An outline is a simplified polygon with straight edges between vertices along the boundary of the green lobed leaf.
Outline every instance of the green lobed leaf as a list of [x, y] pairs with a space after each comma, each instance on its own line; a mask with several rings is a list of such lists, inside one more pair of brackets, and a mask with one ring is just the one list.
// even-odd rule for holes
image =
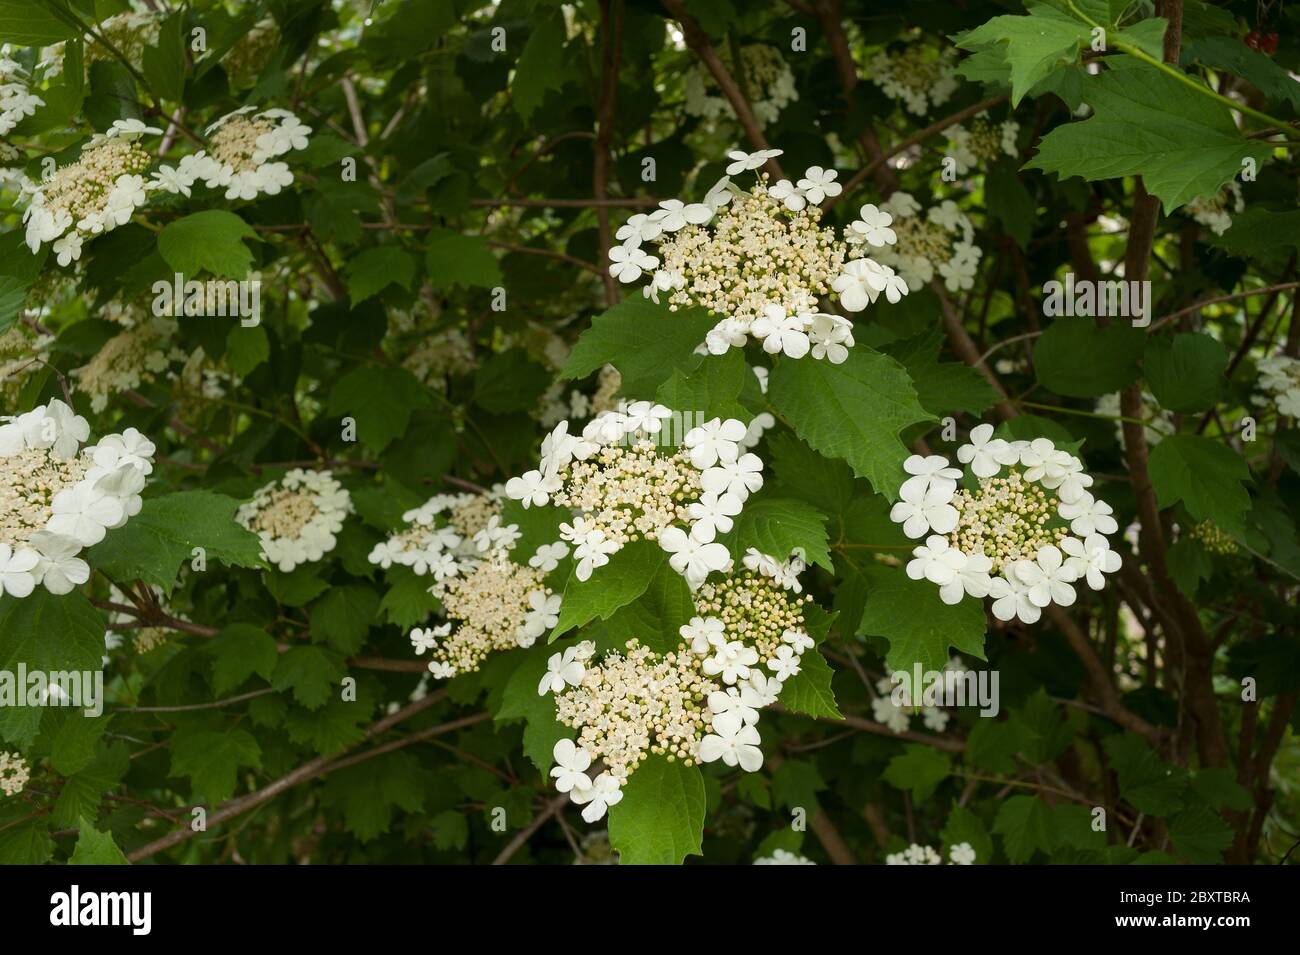
[[689, 767], [659, 755], [651, 755], [630, 775], [623, 789], [623, 798], [609, 810], [609, 835], [611, 843], [620, 855], [620, 863], [628, 865], [678, 865], [689, 855], [701, 855], [705, 808], [705, 791], [704, 780], [698, 767]]
[[851, 349], [847, 360], [839, 365], [808, 359], [780, 361], [770, 374], [769, 397], [773, 405], [801, 439], [818, 452], [847, 461], [856, 475], [869, 481], [874, 489], [891, 501], [896, 500], [899, 484], [899, 463], [909, 453], [898, 436], [903, 429], [934, 418], [921, 407], [909, 375], [898, 361], [860, 344]]

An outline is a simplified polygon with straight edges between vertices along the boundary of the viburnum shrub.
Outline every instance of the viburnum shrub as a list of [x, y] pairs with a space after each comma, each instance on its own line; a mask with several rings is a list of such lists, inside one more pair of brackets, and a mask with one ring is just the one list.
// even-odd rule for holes
[[871, 4], [858, 0], [454, 3], [450, 0], [0, 0], [0, 773], [0, 862], [968, 864], [1293, 861], [1300, 802], [1300, 406], [1299, 19], [1293, 6], [1224, 1]]

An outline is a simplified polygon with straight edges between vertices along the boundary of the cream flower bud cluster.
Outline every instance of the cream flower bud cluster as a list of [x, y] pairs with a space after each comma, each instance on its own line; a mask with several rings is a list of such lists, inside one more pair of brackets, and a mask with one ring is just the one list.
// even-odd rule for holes
[[[751, 109], [763, 125], [775, 123], [784, 107], [799, 99], [793, 73], [779, 49], [763, 44], [752, 44], [741, 48], [739, 70], [732, 64], [729, 52], [724, 48], [720, 54], [732, 74], [738, 76], [749, 96]], [[698, 64], [686, 74], [684, 107], [688, 114], [710, 119], [734, 115], [730, 105], [720, 94], [710, 74]]]
[[1194, 525], [1189, 532], [1191, 538], [1199, 542], [1208, 553], [1221, 556], [1231, 556], [1239, 553], [1239, 547], [1235, 539], [1212, 520], [1207, 519]]
[[542, 442], [539, 467], [505, 483], [506, 495], [528, 507], [550, 503], [573, 510], [573, 522], [560, 524], [561, 540], [572, 545], [577, 580], [585, 581], [628, 543], [639, 539], [654, 540], [669, 555], [669, 563], [695, 590], [712, 572], [725, 570], [731, 563], [730, 553], [716, 538], [730, 531], [749, 494], [763, 486], [761, 458], [740, 448], [750, 430], [739, 420], [714, 418], [686, 432], [680, 449], [663, 448], [656, 440], [673, 411], [646, 400], [592, 418], [580, 436], [569, 433], [567, 421], [560, 424]]
[[[916, 291], [939, 275], [950, 292], [970, 289], [983, 251], [974, 243], [975, 231], [971, 222], [953, 201], [946, 200], [930, 208], [921, 216], [919, 202], [910, 193], [896, 192], [878, 210], [889, 219], [885, 224], [893, 240], [879, 255], [880, 260], [898, 271], [910, 290]], [[876, 207], [863, 207], [863, 219], [868, 220], [867, 211]]]
[[[462, 561], [459, 576], [440, 579], [429, 589], [441, 602], [447, 622], [437, 627], [413, 630], [409, 637], [418, 655], [431, 650], [429, 670], [434, 677], [445, 678], [478, 670], [481, 661], [493, 652], [529, 646], [557, 624], [562, 598], [543, 584], [547, 572], [539, 565], [524, 566], [509, 559], [513, 539], [479, 557]], [[488, 526], [494, 525], [500, 518], [492, 517]], [[516, 525], [507, 525], [517, 533]], [[459, 625], [452, 630], [453, 620]]]
[[[913, 843], [901, 852], [886, 855], [886, 865], [943, 865], [940, 854], [931, 847]], [[973, 865], [976, 860], [976, 853], [970, 843], [962, 842], [949, 847], [949, 865]]]
[[978, 113], [968, 124], [958, 124], [947, 128], [943, 133], [948, 141], [946, 155], [954, 160], [954, 171], [961, 176], [973, 171], [985, 171], [1002, 156], [1015, 158], [1018, 154], [1016, 141], [1020, 125], [1011, 119], [996, 123], [991, 120], [986, 112]]
[[[137, 617], [123, 611], [110, 611], [108, 615], [108, 627], [105, 633], [105, 651], [120, 648], [124, 637], [113, 628], [117, 627], [122, 628], [123, 632], [132, 638], [132, 644], [135, 652], [143, 654], [169, 641], [174, 631], [166, 627], [144, 627], [134, 626], [137, 622]], [[119, 605], [128, 605], [132, 602], [129, 597], [112, 584], [109, 590], [109, 601]], [[185, 614], [173, 609], [162, 596], [156, 594], [160, 607], [164, 613], [175, 619], [189, 620]], [[104, 665], [108, 665], [109, 657], [105, 654]]]
[[1240, 183], [1234, 179], [1225, 184], [1215, 195], [1196, 197], [1183, 207], [1183, 211], [1191, 216], [1196, 222], [1209, 228], [1217, 235], [1222, 235], [1232, 226], [1232, 215], [1241, 213], [1245, 207]]
[[[539, 695], [555, 693], [557, 720], [579, 732], [576, 740], [561, 740], [554, 753], [557, 764], [551, 773], [560, 792], [572, 792], [574, 801], [590, 807], [582, 815], [592, 823], [621, 798], [621, 787], [648, 753], [662, 754], [690, 765], [718, 760], [754, 773], [763, 763], [758, 730], [759, 709], [775, 703], [784, 681], [800, 672], [799, 657], [815, 643], [805, 628], [802, 606], [811, 598], [793, 597], [775, 580], [747, 571], [701, 587], [695, 598], [696, 615], [678, 630], [683, 640], [675, 650], [659, 656], [633, 638], [626, 643], [626, 652], [609, 652], [598, 664], [589, 665], [595, 646], [585, 641], [552, 656], [538, 688]], [[586, 769], [599, 760], [605, 770], [593, 781]]]
[[[872, 701], [873, 719], [887, 726], [896, 734], [904, 733], [909, 729], [913, 715], [919, 715], [924, 726], [932, 732], [941, 733], [945, 730], [950, 719], [950, 714], [942, 708], [912, 700], [910, 690], [906, 682], [896, 683], [892, 677], [893, 671], [886, 666], [886, 675], [875, 683], [877, 694]], [[960, 673], [967, 669], [959, 657], [951, 657], [945, 666], [945, 670]]]
[[20, 64], [10, 58], [10, 48], [5, 44], [0, 50], [0, 135], [7, 135], [25, 118], [34, 114], [37, 108], [44, 105], [44, 100], [31, 92], [29, 85], [30, 79]]
[[1300, 418], [1300, 360], [1281, 354], [1259, 360], [1256, 367], [1258, 374], [1257, 393], [1252, 396], [1252, 404], [1266, 408], [1271, 402], [1276, 404], [1278, 414], [1293, 418]]
[[753, 860], [753, 865], [817, 865], [813, 861], [803, 856], [781, 848], [776, 848], [770, 856], [762, 857]]
[[909, 457], [903, 464], [908, 476], [889, 515], [911, 539], [927, 538], [915, 550], [905, 572], [914, 580], [926, 579], [938, 586], [942, 602], [956, 605], [964, 596], [993, 598], [992, 613], [1000, 620], [1034, 624], [1048, 605], [1069, 606], [1076, 601], [1075, 583], [1083, 578], [1094, 591], [1105, 587], [1104, 575], [1119, 570], [1120, 556], [1110, 549], [1108, 536], [1119, 529], [1110, 506], [1090, 493], [1093, 480], [1077, 457], [1056, 447], [1048, 438], [1010, 441], [993, 437], [993, 425], [982, 424], [971, 431], [969, 443], [958, 448], [957, 459], [969, 467], [976, 488], [957, 490], [964, 473], [939, 455]]
[[437, 582], [453, 577], [491, 552], [504, 548], [510, 549], [520, 537], [517, 524], [502, 525], [500, 518], [501, 489], [495, 488], [486, 494], [472, 493], [435, 495], [418, 508], [409, 510], [402, 515], [404, 526], [374, 547], [368, 556], [370, 562], [386, 569], [395, 564], [408, 567], [418, 576], [431, 575]]
[[15, 796], [23, 790], [27, 784], [30, 777], [29, 767], [25, 759], [18, 753], [0, 751], [0, 793], [7, 797]]
[[617, 395], [622, 383], [621, 373], [612, 365], [606, 364], [598, 371], [595, 391], [590, 395], [581, 390], [574, 389], [569, 392], [566, 400], [564, 396], [565, 383], [557, 380], [540, 399], [536, 417], [544, 427], [552, 428], [563, 420], [581, 420], [600, 415], [606, 412], [625, 409], [621, 407]]
[[227, 200], [254, 200], [260, 195], [275, 195], [293, 183], [294, 177], [287, 164], [277, 158], [293, 151], [307, 148], [312, 128], [303, 124], [292, 112], [282, 109], [272, 109], [253, 114], [255, 107], [248, 106], [222, 117], [204, 131], [210, 139], [210, 149], [184, 156], [176, 166], [163, 165], [155, 173], [149, 188], [190, 196], [191, 187], [200, 180], [209, 189], [222, 188]]
[[0, 592], [21, 598], [30, 595], [38, 584], [53, 594], [65, 594], [89, 579], [90, 567], [78, 555], [82, 549], [102, 541], [109, 530], [120, 528], [142, 508], [140, 493], [152, 468], [155, 446], [134, 428], [102, 438], [95, 446], [81, 447], [89, 436], [89, 424], [62, 401], [54, 398], [48, 404], [14, 417], [0, 418], [0, 480]]
[[243, 90], [254, 85], [260, 72], [266, 65], [281, 39], [276, 20], [267, 16], [253, 25], [222, 57], [221, 64], [231, 83], [233, 88]]
[[[110, 16], [98, 24], [95, 31], [138, 70], [143, 68], [143, 57], [145, 49], [157, 46], [165, 13], [152, 11], [128, 11]], [[115, 54], [88, 33], [84, 37], [83, 60], [85, 76], [88, 80], [90, 67], [95, 61], [113, 59]], [[62, 73], [66, 48], [66, 42], [51, 47], [44, 63], [54, 73]]]
[[39, 184], [29, 183], [25, 186], [28, 202], [23, 218], [26, 228], [25, 242], [34, 254], [43, 243], [51, 243], [59, 265], [66, 266], [80, 257], [84, 241], [128, 223], [135, 211], [147, 202], [147, 185], [143, 175], [154, 159], [135, 141], [146, 133], [161, 134], [161, 129], [149, 127], [137, 120], [117, 120], [106, 134], [97, 135], [88, 142], [77, 160], [59, 168]]
[[[615, 234], [622, 244], [609, 249], [609, 273], [624, 283], [636, 282], [647, 272], [650, 280], [642, 292], [657, 303], [663, 293], [672, 309], [696, 305], [722, 318], [704, 339], [707, 352], [720, 355], [753, 339], [768, 353], [843, 362], [854, 343], [850, 321], [819, 309], [819, 299], [835, 294], [845, 309], [859, 312], [883, 293], [895, 303], [908, 289], [890, 268], [867, 256], [866, 247], [892, 243], [883, 232], [874, 232], [867, 242], [859, 232], [851, 244], [820, 225], [821, 203], [843, 191], [836, 170], [813, 166], [795, 183], [785, 179], [770, 185], [765, 173], [758, 173], [756, 183], [748, 193], [732, 182], [730, 176], [761, 169], [768, 160], [783, 154], [773, 148], [752, 153], [732, 151], [726, 176], [712, 187], [700, 203], [665, 200], [654, 213], [633, 215]], [[657, 244], [657, 257], [641, 249], [646, 242]]]
[[70, 375], [78, 383], [78, 389], [90, 397], [92, 410], [98, 413], [105, 409], [111, 397], [153, 382], [168, 369], [170, 359], [185, 360], [186, 353], [169, 345], [176, 328], [175, 322], [151, 316], [146, 320], [127, 328], [106, 342], [87, 364], [73, 370]]
[[302, 564], [317, 561], [334, 549], [345, 518], [354, 511], [349, 493], [329, 472], [295, 468], [287, 472], [283, 477], [260, 488], [249, 502], [242, 504], [235, 513], [236, 521], [257, 535], [261, 543], [261, 556], [286, 573]]
[[948, 48], [938, 51], [921, 44], [912, 44], [897, 52], [879, 51], [868, 60], [866, 76], [889, 97], [901, 101], [908, 112], [920, 116], [948, 101], [961, 83], [955, 73], [957, 55], [954, 49]]

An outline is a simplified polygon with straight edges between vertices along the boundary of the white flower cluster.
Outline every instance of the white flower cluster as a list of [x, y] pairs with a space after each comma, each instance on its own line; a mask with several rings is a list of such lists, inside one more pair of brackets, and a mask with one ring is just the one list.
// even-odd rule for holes
[[[738, 77], [749, 95], [750, 105], [756, 117], [764, 125], [775, 124], [783, 108], [799, 99], [793, 73], [779, 49], [763, 44], [754, 44], [740, 48], [740, 64], [738, 68], [729, 62], [729, 53], [724, 49], [721, 55], [732, 74]], [[711, 75], [698, 63], [685, 77], [685, 109], [688, 114], [714, 120], [725, 115], [734, 115], [728, 101], [719, 94]]]
[[1212, 196], [1195, 198], [1186, 204], [1183, 211], [1192, 216], [1194, 221], [1209, 228], [1217, 235], [1222, 235], [1232, 226], [1232, 215], [1240, 213], [1244, 210], [1244, 200], [1240, 183], [1233, 178]]
[[35, 254], [43, 243], [51, 242], [59, 265], [66, 266], [80, 258], [83, 241], [126, 224], [137, 209], [146, 204], [148, 187], [143, 175], [154, 160], [136, 141], [145, 134], [160, 134], [161, 130], [136, 120], [117, 120], [105, 134], [98, 134], [87, 143], [77, 160], [57, 169], [42, 183], [26, 183], [24, 187], [29, 202], [22, 218], [26, 225], [26, 243]]
[[430, 498], [418, 508], [407, 511], [402, 516], [405, 526], [374, 546], [368, 558], [370, 562], [386, 569], [395, 564], [408, 567], [418, 576], [432, 575], [437, 582], [456, 576], [463, 569], [472, 566], [492, 551], [511, 548], [520, 536], [517, 525], [502, 525], [500, 518], [501, 492], [498, 487], [487, 493], [438, 494]]
[[921, 44], [913, 44], [900, 51], [892, 53], [882, 50], [873, 55], [867, 65], [866, 76], [888, 96], [902, 101], [907, 111], [919, 116], [947, 102], [960, 85], [954, 69], [957, 61], [956, 51], [950, 47], [939, 51]]
[[0, 751], [0, 793], [7, 797], [15, 796], [25, 788], [30, 777], [30, 771], [27, 763], [20, 753]]
[[[802, 606], [811, 598], [790, 596], [777, 579], [746, 571], [703, 586], [695, 597], [696, 616], [678, 629], [682, 640], [675, 651], [659, 656], [633, 638], [626, 643], [626, 653], [608, 652], [599, 664], [591, 665], [595, 645], [586, 640], [550, 657], [538, 694], [556, 693], [556, 719], [578, 731], [578, 740], [563, 739], [555, 745], [552, 775], [560, 792], [569, 792], [574, 802], [585, 806], [583, 817], [592, 823], [621, 798], [621, 787], [649, 752], [691, 764], [716, 761], [754, 773], [763, 766], [758, 728], [759, 710], [776, 702], [784, 681], [800, 672], [800, 656], [815, 645], [805, 626]], [[599, 760], [604, 770], [593, 779], [586, 771]], [[763, 566], [783, 566], [768, 556]]]
[[10, 58], [10, 46], [0, 46], [0, 135], [7, 135], [25, 118], [34, 114], [37, 108], [44, 105], [44, 100], [30, 91], [28, 75], [18, 63]]
[[[972, 288], [982, 250], [974, 243], [975, 233], [972, 223], [953, 201], [947, 200], [929, 208], [923, 216], [919, 215], [921, 205], [911, 194], [899, 191], [892, 194], [874, 215], [878, 227], [888, 232], [890, 241], [879, 254], [881, 262], [897, 270], [911, 291], [915, 291], [928, 284], [937, 273], [951, 293]], [[863, 219], [871, 221], [866, 213], [876, 207], [863, 207]]]
[[773, 850], [772, 855], [754, 859], [752, 865], [817, 865], [812, 860], [788, 850], [778, 848]]
[[[942, 865], [941, 856], [931, 847], [913, 843], [906, 849], [901, 852], [886, 855], [886, 865]], [[962, 842], [952, 846], [949, 851], [949, 865], [973, 865], [976, 860], [976, 854], [970, 843]]]
[[[1144, 390], [1142, 394], [1142, 412], [1140, 416], [1145, 422], [1144, 427], [1145, 439], [1148, 446], [1154, 446], [1166, 437], [1177, 433], [1177, 427], [1173, 413], [1159, 407], [1157, 399], [1149, 392]], [[1123, 430], [1121, 400], [1118, 392], [1112, 392], [1099, 398], [1095, 403], [1094, 412], [1106, 417], [1116, 419], [1114, 429], [1116, 440], [1121, 446], [1125, 445]]]
[[238, 523], [257, 534], [261, 543], [261, 556], [286, 573], [302, 564], [317, 561], [334, 549], [344, 520], [353, 510], [350, 494], [329, 472], [295, 468], [287, 472], [283, 477], [260, 488], [251, 500], [239, 506], [235, 516]]
[[947, 155], [953, 159], [955, 172], [961, 176], [975, 170], [985, 170], [1003, 156], [1015, 158], [1018, 154], [1016, 142], [1020, 125], [1011, 119], [995, 123], [984, 113], [979, 113], [967, 124], [959, 124], [947, 128], [943, 133], [948, 140]]
[[86, 364], [73, 370], [70, 375], [77, 383], [78, 390], [89, 396], [92, 410], [98, 413], [105, 409], [111, 397], [139, 388], [142, 383], [151, 383], [168, 369], [170, 360], [185, 360], [189, 355], [173, 345], [171, 340], [176, 330], [176, 322], [160, 317], [147, 316], [144, 320], [124, 329], [101, 347]]
[[89, 424], [62, 401], [53, 398], [48, 404], [18, 416], [0, 419], [0, 482], [0, 592], [21, 598], [30, 595], [38, 584], [53, 594], [65, 594], [89, 579], [90, 568], [78, 555], [82, 548], [101, 542], [108, 531], [121, 527], [142, 507], [140, 493], [151, 470], [155, 446], [134, 428], [104, 437], [94, 446], [81, 448], [89, 436]]
[[911, 539], [928, 536], [924, 544], [915, 548], [906, 569], [909, 578], [935, 583], [945, 604], [957, 604], [966, 594], [977, 599], [993, 597], [992, 612], [1000, 620], [1034, 624], [1048, 605], [1071, 606], [1077, 598], [1073, 584], [1083, 578], [1094, 591], [1104, 588], [1104, 574], [1118, 570], [1121, 561], [1106, 537], [1119, 529], [1110, 506], [1089, 492], [1093, 480], [1077, 457], [1059, 449], [1047, 438], [1010, 441], [993, 437], [993, 427], [985, 423], [972, 430], [969, 443], [958, 448], [957, 459], [971, 469], [975, 490], [957, 487], [964, 474], [939, 455], [909, 457], [903, 464], [909, 474], [889, 515]]
[[542, 442], [539, 468], [507, 481], [505, 493], [527, 507], [551, 502], [574, 511], [572, 523], [560, 524], [561, 539], [573, 545], [577, 579], [585, 581], [628, 543], [639, 538], [655, 540], [669, 556], [669, 564], [696, 590], [711, 572], [729, 569], [731, 554], [715, 537], [730, 531], [748, 496], [763, 485], [761, 458], [741, 448], [750, 430], [739, 420], [714, 418], [686, 432], [681, 449], [662, 449], [655, 440], [674, 413], [663, 405], [638, 400], [621, 411], [606, 412], [589, 421], [580, 436], [569, 434], [567, 420], [556, 427]]
[[[439, 579], [429, 590], [440, 600], [447, 622], [436, 627], [412, 630], [409, 638], [418, 655], [431, 650], [430, 673], [438, 679], [478, 670], [480, 662], [493, 652], [529, 646], [558, 623], [562, 598], [543, 583], [546, 575], [557, 563], [547, 560], [542, 547], [527, 567], [510, 560], [509, 553], [519, 536], [517, 524], [501, 527], [495, 515], [481, 533], [480, 541], [489, 536], [499, 539], [483, 557], [466, 557], [459, 562], [458, 576]], [[453, 631], [452, 620], [460, 623]]]
[[1275, 403], [1279, 414], [1293, 418], [1300, 418], [1300, 360], [1280, 354], [1260, 360], [1257, 364], [1258, 378], [1257, 385], [1258, 393], [1252, 396], [1252, 403], [1265, 408], [1271, 403]]
[[[945, 730], [951, 715], [941, 707], [919, 704], [913, 701], [906, 682], [896, 685], [892, 677], [893, 671], [886, 667], [886, 676], [876, 682], [877, 695], [872, 701], [873, 719], [887, 726], [896, 734], [904, 733], [909, 729], [912, 717], [919, 712], [923, 725], [932, 732], [941, 733]], [[960, 673], [967, 669], [959, 657], [951, 657], [945, 666], [945, 670]]]
[[[820, 228], [821, 203], [843, 191], [835, 170], [813, 165], [796, 184], [784, 179], [770, 186], [762, 173], [749, 193], [732, 183], [730, 176], [759, 169], [783, 151], [772, 149], [750, 153], [731, 151], [726, 176], [713, 186], [700, 203], [665, 200], [654, 213], [633, 215], [615, 235], [623, 244], [611, 247], [609, 273], [625, 284], [637, 281], [647, 272], [651, 278], [643, 293], [657, 302], [664, 292], [671, 307], [698, 306], [722, 318], [706, 337], [706, 351], [718, 355], [754, 339], [767, 353], [843, 362], [854, 342], [851, 323], [842, 316], [819, 311], [818, 299], [834, 292], [845, 309], [857, 313], [884, 294], [888, 301], [897, 302], [909, 289], [891, 268], [865, 255], [867, 247], [891, 244], [893, 233], [854, 222], [840, 241], [831, 229]], [[642, 249], [645, 242], [657, 243], [658, 257]]]
[[293, 183], [294, 177], [287, 164], [277, 158], [295, 150], [306, 149], [312, 128], [302, 124], [292, 112], [282, 109], [270, 109], [250, 116], [256, 107], [248, 106], [220, 118], [204, 131], [210, 139], [210, 150], [184, 156], [176, 166], [163, 165], [155, 173], [149, 187], [189, 197], [193, 184], [201, 179], [207, 188], [224, 188], [226, 200], [252, 200], [261, 195], [274, 195]]

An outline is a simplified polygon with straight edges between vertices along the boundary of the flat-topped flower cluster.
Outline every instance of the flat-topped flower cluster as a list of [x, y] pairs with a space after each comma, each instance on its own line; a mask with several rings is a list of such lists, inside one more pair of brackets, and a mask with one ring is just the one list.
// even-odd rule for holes
[[[758, 173], [753, 187], [745, 192], [730, 177], [760, 168], [783, 152], [772, 148], [753, 153], [733, 151], [726, 175], [697, 203], [666, 199], [654, 213], [633, 215], [615, 235], [623, 244], [611, 247], [609, 273], [625, 284], [635, 282], [648, 272], [650, 280], [643, 293], [657, 302], [665, 294], [671, 308], [698, 306], [721, 318], [703, 343], [709, 353], [721, 354], [752, 339], [770, 353], [843, 362], [854, 342], [851, 323], [842, 316], [820, 310], [819, 300], [835, 294], [846, 311], [860, 312], [881, 295], [896, 303], [909, 289], [893, 269], [866, 255], [869, 249], [892, 243], [892, 234], [873, 225], [879, 215], [874, 206], [863, 206], [864, 221], [849, 224], [842, 239], [820, 225], [821, 203], [843, 191], [835, 170], [812, 165], [796, 183], [786, 179], [770, 184], [766, 173]], [[643, 250], [642, 243], [657, 244], [658, 256]]]
[[[913, 843], [901, 852], [886, 855], [886, 865], [938, 865], [943, 864], [942, 858], [936, 850], [929, 846]], [[973, 865], [976, 860], [976, 852], [969, 843], [961, 842], [950, 846], [948, 865]]]
[[897, 270], [912, 291], [918, 290], [938, 275], [951, 293], [972, 288], [982, 251], [975, 243], [975, 230], [969, 219], [952, 200], [945, 200], [921, 213], [921, 204], [910, 194], [899, 190], [881, 205], [876, 221], [892, 236], [892, 241], [878, 253], [881, 262]]
[[868, 62], [865, 75], [889, 97], [901, 101], [908, 112], [920, 116], [948, 101], [960, 85], [955, 69], [957, 62], [957, 51], [949, 47], [940, 50], [918, 42], [895, 51], [881, 50], [875, 53]]
[[572, 545], [576, 579], [585, 581], [628, 543], [638, 540], [656, 541], [669, 556], [669, 564], [696, 590], [713, 571], [725, 571], [731, 564], [730, 552], [716, 537], [729, 531], [749, 494], [763, 486], [762, 460], [743, 449], [750, 430], [738, 419], [714, 418], [686, 432], [681, 447], [660, 445], [657, 439], [674, 413], [665, 406], [640, 400], [620, 411], [605, 412], [589, 421], [580, 435], [570, 434], [567, 420], [556, 427], [542, 442], [539, 467], [505, 483], [505, 494], [529, 507], [551, 503], [572, 510], [572, 522], [560, 524], [561, 541]]
[[334, 549], [345, 518], [354, 511], [350, 495], [330, 472], [296, 468], [290, 470], [281, 478], [258, 489], [251, 500], [240, 506], [235, 514], [237, 522], [257, 535], [261, 543], [261, 556], [286, 573], [303, 564], [317, 561]]
[[972, 429], [969, 442], [958, 449], [958, 460], [969, 467], [971, 476], [959, 490], [963, 472], [938, 455], [908, 457], [903, 468], [911, 476], [904, 481], [890, 515], [909, 538], [927, 537], [924, 544], [915, 548], [906, 569], [912, 580], [926, 579], [937, 585], [943, 602], [956, 605], [964, 596], [993, 598], [992, 612], [999, 620], [1034, 624], [1049, 605], [1070, 606], [1076, 601], [1075, 582], [1083, 578], [1094, 591], [1104, 588], [1106, 574], [1118, 570], [1121, 561], [1106, 537], [1119, 529], [1110, 506], [1088, 490], [1094, 482], [1080, 459], [1044, 438], [1011, 441], [993, 437], [993, 426], [985, 424]]
[[65, 594], [89, 580], [90, 567], [78, 554], [84, 548], [101, 542], [109, 531], [121, 527], [142, 508], [140, 493], [153, 466], [154, 445], [134, 428], [105, 436], [94, 446], [82, 447], [90, 432], [88, 422], [62, 401], [54, 398], [48, 404], [0, 422], [0, 508], [0, 592], [21, 598], [30, 595], [38, 584], [53, 594]]
[[116, 120], [107, 131], [88, 140], [77, 159], [56, 169], [46, 180], [38, 183], [24, 180], [21, 188], [28, 201], [24, 216], [27, 245], [35, 254], [43, 243], [51, 243], [61, 267], [79, 259], [84, 242], [128, 223], [136, 211], [147, 204], [149, 193], [161, 191], [190, 197], [193, 185], [201, 181], [207, 188], [224, 189], [225, 199], [253, 200], [260, 195], [275, 195], [294, 181], [293, 173], [279, 157], [307, 147], [311, 128], [302, 124], [292, 112], [277, 108], [254, 113], [255, 107], [245, 107], [219, 119], [206, 129], [210, 149], [185, 155], [175, 165], [155, 163], [155, 157], [138, 142], [145, 135], [162, 135], [163, 130], [134, 119]]
[[[673, 651], [657, 653], [634, 638], [594, 663], [595, 645], [586, 640], [552, 656], [537, 691], [556, 694], [556, 719], [577, 731], [577, 739], [562, 739], [554, 746], [552, 775], [560, 792], [568, 792], [590, 823], [619, 801], [628, 778], [648, 755], [656, 754], [691, 765], [716, 761], [754, 773], [763, 765], [758, 728], [759, 710], [776, 702], [784, 681], [800, 673], [800, 656], [815, 645], [804, 621], [803, 607], [811, 598], [797, 595], [800, 561], [778, 559], [752, 551], [745, 556], [748, 569], [703, 586], [695, 596], [696, 615], [678, 629], [682, 640]], [[595, 764], [601, 771], [593, 777], [588, 771]]]
[[374, 547], [367, 558], [371, 563], [387, 569], [395, 564], [409, 568], [418, 576], [430, 575], [438, 582], [458, 575], [462, 569], [475, 563], [492, 551], [511, 548], [520, 536], [516, 524], [503, 525], [501, 521], [502, 488], [498, 486], [485, 493], [440, 494], [432, 496], [420, 507], [406, 511], [402, 516], [404, 526]]

